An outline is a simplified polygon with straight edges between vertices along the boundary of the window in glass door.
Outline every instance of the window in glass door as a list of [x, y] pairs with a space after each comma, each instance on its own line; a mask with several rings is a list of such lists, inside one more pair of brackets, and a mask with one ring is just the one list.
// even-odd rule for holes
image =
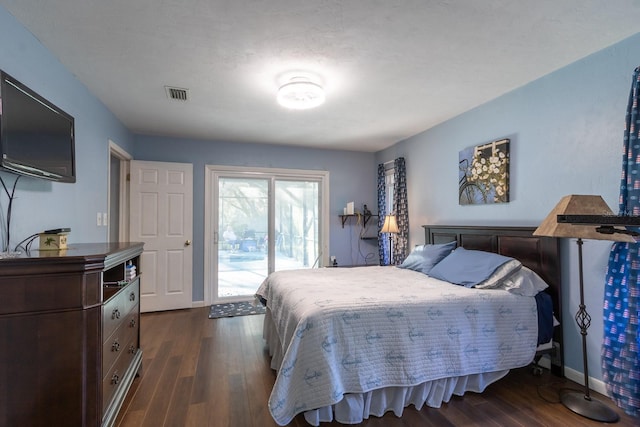
[[307, 181], [275, 180], [275, 271], [291, 269], [317, 267], [319, 262], [320, 253], [319, 224], [319, 183], [315, 181]]
[[220, 236], [218, 247], [218, 288], [217, 299], [249, 295], [253, 295], [268, 272], [268, 254], [267, 235], [268, 225], [269, 179], [247, 178], [220, 177], [219, 182], [218, 213]]

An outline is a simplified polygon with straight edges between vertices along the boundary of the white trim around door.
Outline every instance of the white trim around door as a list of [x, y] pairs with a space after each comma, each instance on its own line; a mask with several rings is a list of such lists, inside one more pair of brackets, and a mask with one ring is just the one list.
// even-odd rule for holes
[[[108, 214], [107, 231], [108, 241], [114, 241], [111, 236], [111, 227], [117, 225], [118, 234], [117, 238], [119, 242], [129, 241], [129, 175], [130, 161], [134, 159], [129, 153], [113, 141], [109, 139], [108, 174], [108, 181], [109, 185], [108, 196]], [[117, 169], [119, 172], [117, 178], [111, 175], [112, 168], [111, 167], [112, 158], [117, 159], [118, 163]], [[117, 203], [118, 209], [114, 218], [112, 208], [114, 203]], [[117, 196], [117, 200], [112, 199]]]

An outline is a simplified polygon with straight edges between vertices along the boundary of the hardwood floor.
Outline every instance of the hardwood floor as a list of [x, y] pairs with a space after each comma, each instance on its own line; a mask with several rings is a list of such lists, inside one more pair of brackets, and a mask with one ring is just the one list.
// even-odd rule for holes
[[[263, 315], [258, 315], [210, 320], [207, 307], [188, 310], [143, 314], [141, 321], [141, 346], [144, 352], [142, 376], [135, 380], [116, 422], [118, 427], [141, 426], [205, 426], [254, 427], [277, 426], [268, 413], [267, 402], [276, 375], [269, 367], [269, 360], [262, 337]], [[373, 417], [359, 425], [369, 427], [452, 426], [594, 426], [603, 424], [576, 415], [557, 402], [561, 388], [580, 388], [575, 383], [552, 376], [546, 371], [542, 377], [535, 377], [526, 368], [513, 371], [505, 378], [490, 386], [482, 394], [468, 393], [462, 397], [456, 397], [438, 409], [424, 407], [420, 412], [412, 406], [405, 409], [402, 419], [390, 413], [381, 418]], [[607, 398], [593, 394], [611, 405], [622, 418], [615, 426], [623, 427], [640, 425], [640, 420], [627, 416]], [[304, 417], [298, 416], [289, 426], [307, 426]], [[341, 426], [337, 422], [322, 426]]]

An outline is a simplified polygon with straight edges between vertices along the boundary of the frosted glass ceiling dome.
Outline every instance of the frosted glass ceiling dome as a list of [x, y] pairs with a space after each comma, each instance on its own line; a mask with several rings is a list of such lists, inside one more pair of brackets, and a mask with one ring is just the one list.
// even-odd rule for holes
[[277, 100], [280, 105], [286, 108], [300, 110], [314, 108], [321, 105], [325, 102], [325, 93], [322, 86], [305, 77], [293, 77], [286, 83], [281, 86], [278, 91]]

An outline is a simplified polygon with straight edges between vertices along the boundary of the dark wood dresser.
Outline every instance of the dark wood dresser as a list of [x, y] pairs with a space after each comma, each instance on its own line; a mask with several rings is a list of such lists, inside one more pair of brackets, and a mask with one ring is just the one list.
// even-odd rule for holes
[[[0, 426], [112, 426], [133, 379], [141, 369], [142, 355], [139, 333], [140, 258], [143, 248], [143, 243], [72, 244], [64, 251], [34, 251], [16, 258], [0, 259]], [[126, 267], [129, 262], [137, 267], [136, 276], [128, 276]]]

